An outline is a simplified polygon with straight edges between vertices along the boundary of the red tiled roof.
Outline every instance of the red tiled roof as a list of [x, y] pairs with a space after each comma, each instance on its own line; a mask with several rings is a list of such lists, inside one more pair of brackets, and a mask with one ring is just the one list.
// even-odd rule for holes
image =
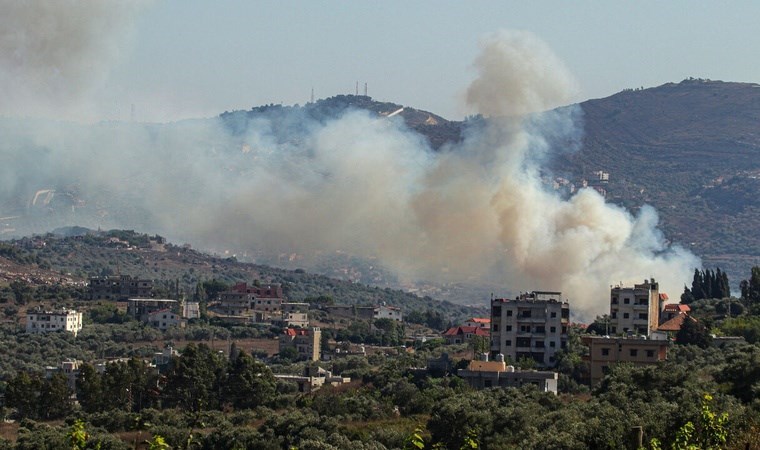
[[665, 305], [664, 310], [664, 311], [669, 312], [690, 312], [690, 308], [688, 305], [682, 304], [678, 303], [680, 304], [669, 304]]
[[483, 323], [490, 323], [491, 321], [491, 319], [490, 318], [486, 318], [474, 317], [466, 321], [468, 322]]
[[447, 330], [444, 334], [444, 336], [453, 336], [469, 334], [473, 334], [477, 336], [489, 336], [488, 331], [476, 326], [460, 326], [456, 327], [453, 327]]
[[302, 335], [304, 336], [308, 334], [307, 330], [299, 330], [291, 328], [288, 328], [284, 330], [284, 334], [288, 336], [293, 336]]
[[666, 301], [670, 299], [669, 298], [668, 294], [664, 293], [659, 293], [659, 296], [660, 300]]
[[660, 325], [658, 328], [659, 331], [671, 331], [676, 332], [680, 330], [685, 319], [696, 320], [684, 313], [681, 313], [676, 316]]

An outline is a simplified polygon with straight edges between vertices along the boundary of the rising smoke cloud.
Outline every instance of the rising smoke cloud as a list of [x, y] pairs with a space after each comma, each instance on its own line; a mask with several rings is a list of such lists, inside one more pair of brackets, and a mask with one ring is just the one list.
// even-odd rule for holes
[[89, 95], [103, 82], [112, 66], [117, 61], [129, 39], [129, 33], [135, 16], [145, 3], [138, 1], [105, 2], [94, 0], [28, 0], [22, 1], [0, 0], [0, 105], [0, 116], [54, 117], [79, 113], [92, 106], [88, 104]]
[[0, 125], [0, 159], [0, 195], [4, 199], [28, 197], [37, 189], [55, 187], [89, 199], [88, 208], [97, 214], [75, 214], [72, 219], [83, 226], [133, 228], [193, 243], [198, 247], [254, 252], [258, 250], [309, 253], [340, 250], [353, 255], [377, 258], [383, 265], [410, 279], [499, 283], [505, 291], [536, 290], [561, 290], [570, 300], [577, 319], [587, 320], [607, 309], [609, 285], [621, 281], [632, 283], [654, 275], [671, 293], [680, 288], [699, 261], [680, 247], [668, 247], [657, 227], [657, 214], [646, 206], [636, 216], [607, 202], [593, 190], [584, 189], [566, 200], [544, 186], [538, 171], [548, 151], [547, 134], [577, 137], [579, 108], [571, 107], [544, 113], [546, 109], [563, 104], [572, 96], [575, 83], [561, 63], [535, 36], [525, 33], [500, 32], [483, 39], [481, 54], [475, 62], [477, 76], [466, 93], [471, 107], [489, 118], [470, 125], [462, 142], [433, 152], [421, 136], [407, 129], [401, 120], [374, 117], [365, 111], [350, 111], [326, 122], [310, 119], [299, 109], [290, 110], [288, 122], [298, 124], [296, 137], [278, 132], [270, 119], [254, 119], [235, 132], [221, 119], [190, 121], [170, 125], [106, 124], [90, 126], [10, 121]]

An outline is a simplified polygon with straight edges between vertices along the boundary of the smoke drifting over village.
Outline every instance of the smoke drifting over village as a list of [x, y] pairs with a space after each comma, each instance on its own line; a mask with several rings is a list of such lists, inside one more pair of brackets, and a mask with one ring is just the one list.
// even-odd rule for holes
[[[472, 111], [488, 117], [469, 126], [462, 142], [433, 151], [421, 136], [406, 128], [400, 118], [376, 117], [365, 111], [350, 111], [328, 121], [314, 121], [296, 107], [288, 111], [288, 123], [297, 133], [283, 135], [266, 119], [255, 119], [234, 130], [220, 118], [163, 125], [107, 123], [88, 126], [37, 120], [0, 120], [0, 208], [22, 197], [31, 210], [31, 196], [40, 189], [51, 189], [86, 201], [87, 205], [72, 205], [68, 224], [108, 228], [130, 228], [163, 235], [201, 248], [228, 249], [240, 253], [261, 250], [302, 253], [341, 250], [352, 255], [372, 257], [404, 277], [441, 281], [497, 282], [507, 290], [561, 290], [580, 319], [590, 319], [606, 310], [610, 284], [640, 282], [653, 275], [671, 293], [676, 295], [699, 262], [695, 256], [679, 247], [669, 247], [658, 229], [656, 212], [646, 206], [635, 215], [608, 203], [592, 189], [584, 189], [566, 200], [546, 188], [539, 176], [540, 164], [551, 152], [544, 136], [565, 136], [576, 143], [583, 127], [577, 106], [543, 112], [568, 103], [576, 87], [572, 77], [545, 45], [528, 33], [502, 32], [486, 37], [474, 66], [477, 75], [465, 94]], [[86, 50], [83, 57], [59, 62], [57, 53], [47, 55], [34, 52], [42, 61], [28, 61], [25, 56], [3, 50], [1, 84], [15, 93], [14, 104], [28, 104], [47, 112], [80, 95], [90, 83], [89, 65], [110, 49], [106, 38], [102, 48]], [[79, 48], [92, 37], [78, 36], [67, 48]], [[50, 72], [61, 79], [70, 89], [50, 82]]]

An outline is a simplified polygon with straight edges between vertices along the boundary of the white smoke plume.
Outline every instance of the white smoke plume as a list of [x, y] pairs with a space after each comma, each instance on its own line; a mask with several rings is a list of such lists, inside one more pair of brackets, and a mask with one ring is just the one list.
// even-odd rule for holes
[[[189, 242], [199, 247], [253, 252], [262, 250], [306, 254], [340, 250], [353, 255], [375, 258], [407, 279], [500, 283], [505, 293], [529, 290], [561, 290], [570, 301], [575, 318], [586, 321], [608, 310], [609, 285], [617, 282], [634, 283], [654, 275], [665, 291], [676, 292], [699, 264], [694, 256], [677, 247], [669, 248], [658, 230], [656, 212], [644, 207], [636, 216], [608, 203], [593, 190], [583, 190], [566, 200], [545, 187], [537, 173], [548, 148], [544, 136], [578, 132], [578, 108], [564, 108], [547, 114], [542, 111], [565, 102], [573, 93], [573, 79], [543, 43], [527, 33], [498, 33], [485, 39], [475, 65], [479, 75], [467, 91], [472, 107], [490, 117], [468, 127], [464, 141], [433, 152], [421, 136], [407, 129], [401, 120], [383, 118], [355, 110], [324, 122], [311, 119], [299, 108], [281, 110], [296, 131], [281, 133], [271, 119], [259, 118], [246, 123], [235, 133], [223, 119], [191, 121], [170, 125], [107, 124], [88, 126], [12, 121], [0, 122], [0, 198], [30, 197], [34, 190], [53, 187], [88, 199], [87, 206], [73, 208], [97, 214], [74, 213], [67, 219], [83, 226], [133, 228]], [[466, 303], [484, 302], [483, 298], [467, 298]]]
[[79, 113], [88, 106], [87, 98], [104, 80], [129, 38], [129, 31], [135, 15], [145, 2], [127, 1], [109, 2], [93, 0], [28, 0], [22, 1], [0, 0], [0, 99], [0, 116], [57, 117]]

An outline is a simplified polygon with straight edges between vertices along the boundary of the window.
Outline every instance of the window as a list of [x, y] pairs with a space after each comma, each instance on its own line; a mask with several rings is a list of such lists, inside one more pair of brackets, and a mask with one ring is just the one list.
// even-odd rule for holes
[[499, 330], [499, 325], [497, 324], [493, 324], [493, 330], [494, 332], [498, 332]]
[[611, 304], [616, 305], [618, 304], [618, 298], [616, 297], [612, 297]]
[[524, 318], [530, 318], [531, 316], [532, 311], [530, 310], [523, 310], [520, 316]]
[[616, 319], [617, 317], [617, 311], [612, 311], [611, 317], [612, 319]]
[[536, 341], [535, 342], [535, 347], [540, 348], [544, 348], [544, 341], [542, 340], [538, 340]]
[[530, 332], [530, 326], [528, 325], [521, 325], [520, 328], [520, 332], [524, 332], [526, 333]]
[[556, 312], [551, 312], [550, 315], [551, 318], [556, 318]]
[[631, 357], [636, 357], [638, 353], [638, 350], [636, 349], [631, 349], [630, 348], [629, 353]]
[[510, 325], [506, 325], [506, 330], [507, 332], [511, 332], [512, 330], [512, 326]]
[[506, 340], [505, 342], [505, 346], [507, 347], [511, 347], [512, 345], [512, 344], [511, 340]]
[[549, 344], [551, 348], [555, 348], [556, 346], [556, 342], [554, 341], [550, 341]]
[[602, 373], [605, 375], [609, 374], [610, 370], [609, 366], [602, 366], [601, 369], [602, 369]]
[[628, 319], [629, 317], [629, 313], [624, 313], [623, 316], [624, 319]]
[[646, 356], [649, 358], [653, 358], [654, 356], [654, 350], [646, 350]]
[[535, 327], [535, 332], [538, 333], [545, 333], [545, 326], [541, 325]]
[[609, 356], [609, 348], [602, 348], [601, 351], [602, 356]]
[[638, 318], [643, 320], [647, 320], [648, 318], [648, 314], [646, 313], [639, 313], [639, 314]]
[[513, 311], [511, 310], [507, 310], [506, 315], [507, 317], [511, 317], [513, 314], [512, 315]]
[[550, 326], [550, 332], [552, 333], [556, 333], [556, 327], [552, 326], [551, 328]]
[[624, 300], [624, 304], [630, 304], [630, 300], [629, 298], [625, 298]]

